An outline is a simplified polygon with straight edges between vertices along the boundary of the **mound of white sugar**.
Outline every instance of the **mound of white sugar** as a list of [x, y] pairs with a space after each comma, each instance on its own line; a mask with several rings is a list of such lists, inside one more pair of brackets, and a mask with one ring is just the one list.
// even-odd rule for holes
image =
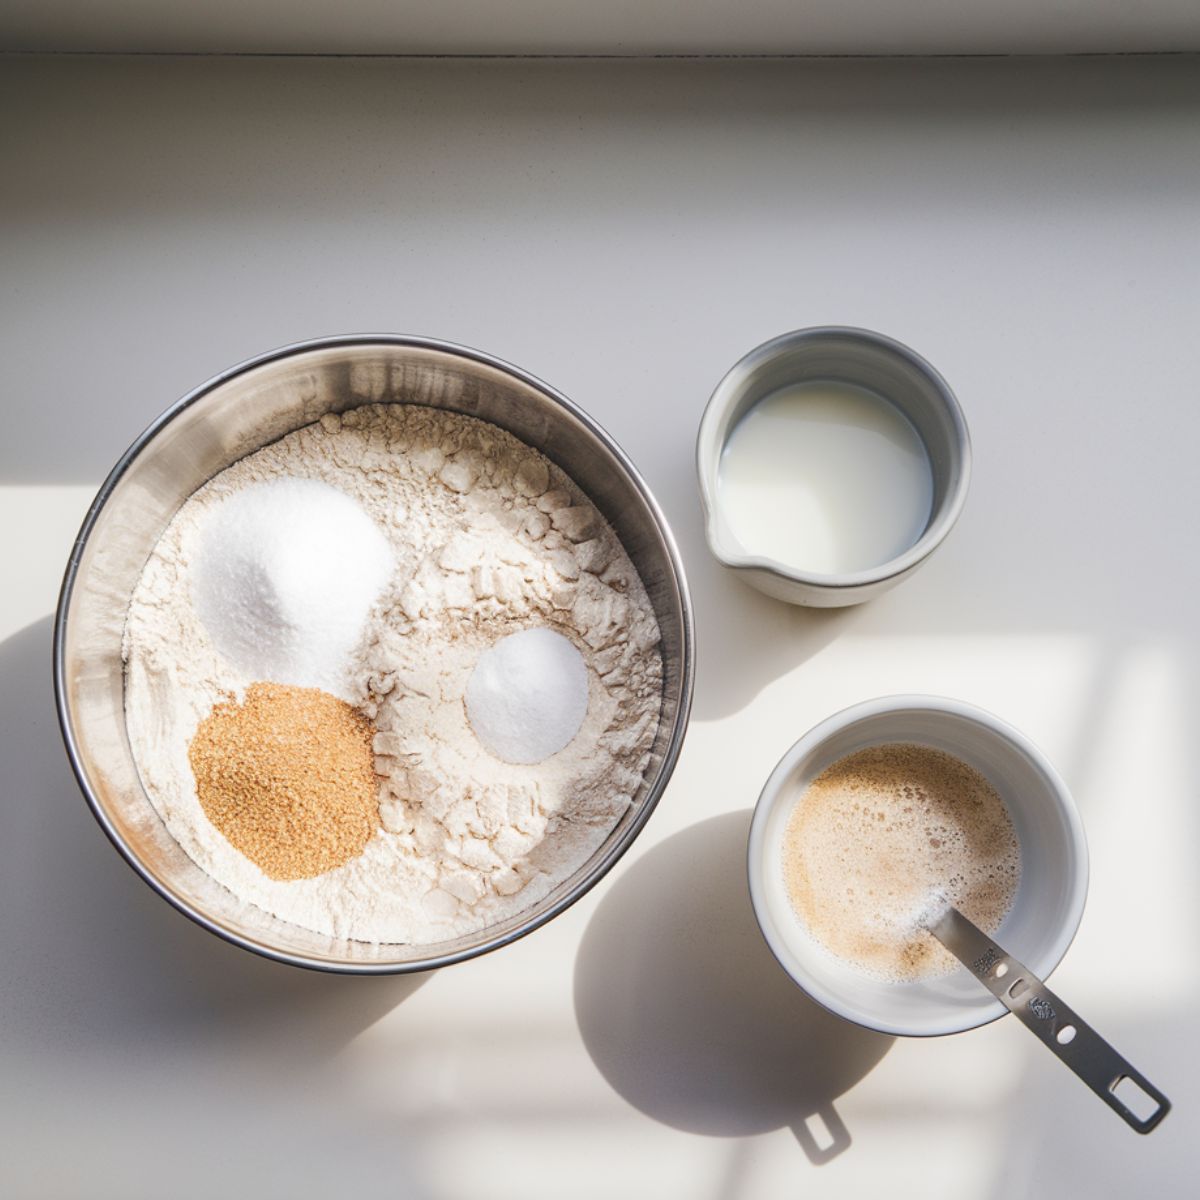
[[210, 513], [200, 535], [198, 555], [192, 571], [192, 593], [196, 610], [218, 652], [252, 679], [319, 688], [341, 696], [346, 690], [346, 668], [361, 639], [368, 613], [389, 579], [393, 566], [393, 552], [383, 532], [357, 502], [338, 489], [315, 479], [283, 478], [250, 486], [231, 494]]
[[533, 628], [504, 637], [481, 655], [468, 683], [465, 699], [470, 725], [485, 748], [498, 759], [515, 764], [538, 763], [566, 747], [579, 731], [588, 710], [588, 671], [579, 650], [564, 636], [548, 628]]

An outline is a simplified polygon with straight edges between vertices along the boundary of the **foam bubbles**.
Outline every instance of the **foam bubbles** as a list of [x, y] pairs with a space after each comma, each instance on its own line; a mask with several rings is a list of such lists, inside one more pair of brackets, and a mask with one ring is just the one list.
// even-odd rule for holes
[[984, 776], [957, 758], [929, 747], [896, 743], [867, 748], [837, 761], [813, 781], [797, 803], [785, 835], [783, 871], [793, 906], [816, 940], [837, 956], [873, 977], [902, 982], [937, 976], [952, 970], [956, 962], [926, 930], [940, 908], [952, 903], [984, 931], [994, 933], [1011, 907], [1020, 877], [1020, 844], [1002, 799]]

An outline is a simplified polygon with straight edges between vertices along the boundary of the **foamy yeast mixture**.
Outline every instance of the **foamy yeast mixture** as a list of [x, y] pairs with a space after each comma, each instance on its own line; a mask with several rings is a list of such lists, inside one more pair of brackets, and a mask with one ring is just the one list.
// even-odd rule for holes
[[1019, 842], [1003, 800], [982, 773], [947, 753], [916, 744], [887, 744], [864, 749], [834, 762], [809, 785], [795, 806], [785, 834], [783, 870], [792, 905], [815, 939], [834, 955], [872, 976], [899, 983], [946, 974], [956, 962], [920, 924], [934, 899], [948, 900], [984, 931], [995, 934], [1012, 905], [1021, 873]]

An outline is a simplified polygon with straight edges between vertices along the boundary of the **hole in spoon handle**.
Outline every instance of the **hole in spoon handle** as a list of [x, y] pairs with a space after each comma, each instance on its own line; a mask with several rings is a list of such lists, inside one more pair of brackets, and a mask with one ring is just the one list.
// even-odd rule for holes
[[930, 931], [1001, 1002], [1062, 1061], [1136, 1131], [1145, 1135], [1155, 1128], [1170, 1111], [1169, 1099], [1080, 1017], [1023, 964], [1004, 951], [956, 909], [951, 908], [930, 926]]
[[1027, 975], [1031, 990], [1008, 1007], [1051, 1050], [1137, 1132], [1145, 1134], [1154, 1129], [1172, 1107], [1166, 1096], [1055, 994], [1035, 977]]

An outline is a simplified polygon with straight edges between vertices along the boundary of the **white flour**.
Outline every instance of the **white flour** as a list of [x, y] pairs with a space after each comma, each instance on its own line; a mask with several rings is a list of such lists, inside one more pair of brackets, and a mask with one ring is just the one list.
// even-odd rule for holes
[[[189, 499], [163, 534], [132, 597], [125, 638], [127, 727], [143, 783], [172, 835], [199, 866], [245, 901], [314, 931], [357, 940], [425, 944], [470, 933], [527, 909], [584, 864], [624, 813], [642, 780], [659, 719], [662, 671], [657, 624], [641, 581], [612, 530], [578, 488], [543, 456], [492, 425], [466, 416], [413, 406], [366, 406], [300, 430], [223, 471]], [[396, 571], [371, 615], [342, 696], [375, 720], [382, 827], [358, 859], [312, 880], [272, 881], [227, 842], [201, 810], [187, 756], [188, 743], [213, 704], [255, 683], [218, 654], [193, 607], [190, 575], [205, 522], [222, 499], [248, 484], [283, 476], [322, 480], [357, 500], [387, 535], [396, 557]], [[479, 654], [508, 633], [536, 627], [552, 627], [576, 644], [589, 668], [589, 708], [578, 734], [562, 751], [534, 765], [510, 765], [486, 753], [465, 717], [464, 694]]]

